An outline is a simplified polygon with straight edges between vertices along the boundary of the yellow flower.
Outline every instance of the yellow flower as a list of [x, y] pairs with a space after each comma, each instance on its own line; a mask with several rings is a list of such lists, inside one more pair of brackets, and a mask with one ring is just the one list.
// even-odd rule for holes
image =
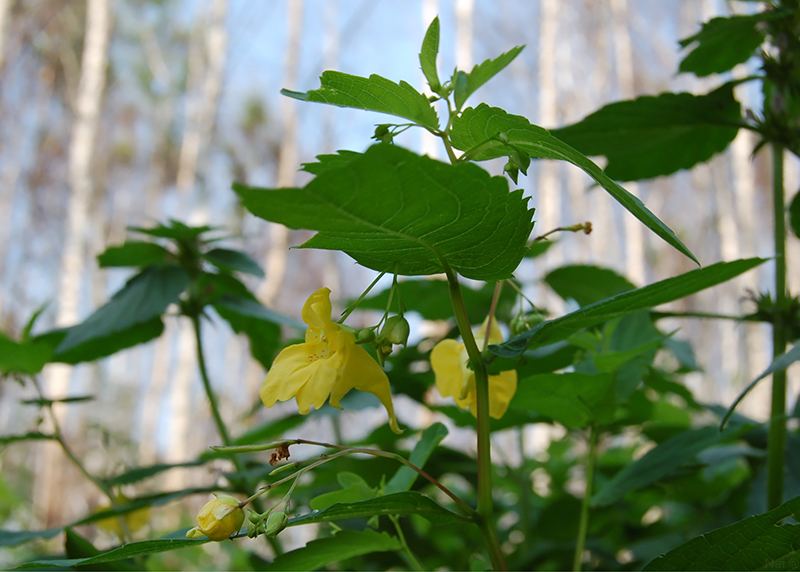
[[202, 534], [215, 541], [224, 541], [240, 531], [245, 518], [244, 510], [240, 508], [238, 499], [228, 495], [220, 494], [215, 494], [216, 498], [205, 505], [198, 514], [197, 519], [198, 526], [186, 532], [186, 538], [199, 538]]
[[275, 359], [260, 390], [260, 396], [265, 407], [272, 407], [276, 401], [287, 401], [295, 397], [300, 414], [308, 414], [312, 405], [318, 410], [330, 396], [330, 405], [341, 409], [340, 400], [351, 389], [372, 393], [380, 400], [389, 414], [392, 430], [396, 433], [401, 433], [394, 413], [389, 381], [383, 370], [362, 346], [356, 344], [355, 335], [331, 320], [330, 289], [322, 288], [313, 293], [306, 302], [302, 310], [303, 321], [308, 325], [304, 343], [286, 347]]
[[[436, 386], [443, 397], [454, 397], [459, 407], [463, 409], [469, 408], [473, 415], [477, 415], [477, 398], [474, 372], [467, 367], [469, 359], [464, 344], [452, 339], [444, 339], [433, 348], [430, 360], [435, 376]], [[489, 402], [490, 416], [499, 420], [505, 413], [517, 387], [517, 373], [513, 370], [489, 376]], [[493, 320], [489, 343], [497, 344], [502, 342], [502, 336], [496, 322]], [[479, 348], [483, 347], [486, 330], [486, 321], [475, 334], [475, 340]]]

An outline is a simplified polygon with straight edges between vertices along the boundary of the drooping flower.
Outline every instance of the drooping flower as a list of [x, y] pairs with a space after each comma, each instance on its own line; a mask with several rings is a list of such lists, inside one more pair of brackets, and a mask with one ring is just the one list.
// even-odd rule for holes
[[244, 510], [239, 507], [239, 500], [231, 496], [223, 494], [215, 494], [215, 499], [207, 503], [198, 514], [197, 519], [198, 526], [186, 532], [186, 538], [197, 538], [203, 535], [215, 541], [220, 541], [228, 539], [234, 534], [239, 532], [244, 522], [245, 516]]
[[331, 320], [330, 289], [322, 288], [313, 293], [306, 302], [302, 310], [303, 321], [308, 325], [304, 343], [290, 346], [281, 351], [274, 361], [260, 390], [260, 396], [265, 407], [272, 407], [276, 401], [287, 401], [295, 397], [300, 414], [308, 414], [312, 405], [318, 410], [330, 396], [330, 405], [341, 409], [339, 402], [351, 388], [374, 394], [381, 402], [389, 414], [392, 430], [396, 433], [401, 433], [394, 413], [389, 381], [383, 370], [362, 346], [356, 344], [356, 336]]
[[[462, 409], [469, 408], [473, 415], [477, 416], [477, 402], [475, 374], [468, 366], [469, 359], [464, 343], [451, 339], [443, 339], [433, 348], [430, 359], [437, 388], [442, 396], [455, 398], [457, 405]], [[513, 369], [489, 376], [489, 404], [490, 416], [499, 420], [505, 413], [517, 387], [517, 373]], [[497, 344], [502, 342], [502, 334], [494, 320], [489, 338], [489, 343]], [[483, 347], [486, 331], [486, 321], [475, 334], [475, 340], [479, 348]]]

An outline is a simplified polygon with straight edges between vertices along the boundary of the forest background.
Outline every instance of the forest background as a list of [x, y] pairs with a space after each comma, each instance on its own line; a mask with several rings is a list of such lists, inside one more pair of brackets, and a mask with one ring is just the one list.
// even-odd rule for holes
[[[291, 186], [308, 181], [296, 168], [317, 154], [342, 149], [362, 150], [380, 115], [300, 104], [279, 94], [280, 88], [310, 90], [323, 70], [332, 68], [363, 77], [375, 72], [391, 79], [414, 78], [420, 91], [424, 80], [413, 55], [428, 23], [438, 14], [443, 28], [440, 69], [467, 68], [514, 45], [528, 44], [501, 79], [482, 89], [483, 100], [550, 128], [574, 122], [608, 102], [669, 90], [705, 93], [716, 83], [687, 74], [674, 76], [681, 54], [675, 46], [711, 17], [746, 10], [748, 5], [714, 0], [626, 0], [456, 1], [289, 0], [46, 1], [0, 0], [0, 330], [17, 336], [35, 310], [48, 303], [36, 329], [73, 324], [85, 318], [129, 277], [128, 271], [98, 269], [94, 256], [125, 238], [127, 228], [173, 219], [222, 227], [237, 237], [231, 243], [262, 263], [269, 279], [249, 282], [265, 305], [296, 317], [304, 299], [323, 284], [340, 300], [356, 297], [372, 276], [340, 253], [286, 250], [309, 236], [245, 216], [229, 186], [234, 179], [262, 186]], [[42, 380], [51, 395], [97, 395], [94, 403], [63, 408], [63, 430], [76, 441], [76, 452], [93, 469], [189, 460], [217, 441], [198, 378], [190, 325], [168, 320], [166, 333], [156, 341], [97, 362], [72, 368], [49, 365]], [[768, 162], [761, 154], [750, 160], [755, 137], [743, 129], [728, 151], [689, 172], [627, 186], [676, 232], [703, 264], [772, 254]], [[591, 220], [595, 232], [566, 239], [520, 269], [520, 277], [530, 281], [565, 263], [590, 263], [615, 269], [639, 286], [692, 270], [691, 262], [660, 242], [604, 194], [593, 192], [589, 178], [574, 167], [539, 161], [519, 183], [537, 209], [537, 232]], [[103, 502], [87, 481], [58, 455], [54, 443], [5, 447], [0, 454], [0, 514], [6, 528], [38, 529], [73, 520]], [[668, 323], [693, 345], [703, 370], [685, 377], [699, 401], [727, 404], [770, 363], [770, 338], [765, 326], [726, 321], [681, 320]], [[225, 415], [237, 429], [286, 413], [281, 407], [253, 412], [264, 371], [251, 357], [246, 341], [221, 324], [207, 330], [208, 364]], [[744, 298], [749, 290], [766, 290], [773, 268], [768, 264], [700, 295], [673, 304], [672, 309], [737, 314], [755, 309]], [[19, 400], [34, 397], [28, 388], [0, 383], [0, 435], [35, 424], [36, 407], [19, 408]], [[767, 418], [767, 385], [762, 385], [742, 405], [739, 411], [760, 420]], [[207, 474], [190, 469], [170, 472], [164, 487], [184, 487], [207, 480]], [[408, 135], [402, 144], [440, 159], [445, 153], [431, 137]], [[341, 429], [351, 436], [365, 430], [364, 412], [346, 412]], [[559, 314], [564, 304], [543, 287], [526, 294]], [[797, 158], [786, 155], [786, 186], [791, 194], [800, 181]], [[760, 93], [747, 83], [736, 94], [746, 107], [759, 107]], [[325, 434], [329, 418], [310, 418], [303, 435]], [[154, 526], [169, 528], [170, 511], [158, 508]], [[789, 265], [789, 286], [800, 283], [800, 266]], [[798, 259], [798, 242], [789, 240], [787, 259]], [[494, 175], [502, 172], [502, 161], [486, 166]], [[742, 64], [733, 76], [746, 76], [753, 70]], [[197, 498], [187, 511], [194, 512], [205, 500]]]

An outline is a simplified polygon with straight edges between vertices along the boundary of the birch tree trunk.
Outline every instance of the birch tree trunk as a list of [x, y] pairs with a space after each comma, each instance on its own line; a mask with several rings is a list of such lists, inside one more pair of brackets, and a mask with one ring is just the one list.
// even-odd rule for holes
[[0, 0], [0, 74], [3, 70], [5, 61], [5, 44], [9, 25], [12, 0]]
[[[92, 161], [101, 110], [102, 96], [105, 86], [112, 18], [109, 0], [88, 0], [86, 10], [86, 26], [80, 76], [75, 104], [75, 114], [68, 157], [69, 198], [58, 293], [57, 326], [69, 326], [78, 321], [89, 209], [93, 191]], [[36, 498], [37, 508], [46, 526], [58, 519], [59, 505], [56, 493], [61, 489], [56, 484], [63, 459], [55, 450], [56, 446], [50, 443], [50, 447], [43, 447], [40, 457], [41, 465], [37, 475]], [[71, 377], [71, 367], [57, 363], [46, 370], [45, 381], [47, 397], [57, 398], [66, 396]], [[53, 412], [63, 420], [62, 411], [55, 407]]]
[[[538, 62], [539, 75], [537, 84], [539, 91], [539, 124], [546, 127], [555, 126], [558, 120], [557, 113], [557, 92], [556, 59], [558, 36], [558, 13], [560, 5], [560, 0], [540, 0]], [[554, 161], [541, 161], [539, 165], [537, 213], [539, 224], [538, 234], [542, 234], [558, 226], [561, 220], [561, 201], [558, 185], [558, 167]]]
[[[197, 50], [190, 57], [189, 67], [195, 74], [201, 92], [191, 107], [187, 104], [187, 125], [182, 144], [177, 179], [177, 185], [184, 201], [189, 200], [190, 191], [197, 188], [198, 175], [203, 176], [205, 161], [201, 159], [208, 154], [214, 128], [216, 115], [224, 77], [227, 43], [226, 19], [228, 0], [212, 0], [208, 20], [202, 40], [195, 43]], [[197, 448], [190, 445], [191, 423], [197, 416], [192, 413], [192, 397], [197, 371], [195, 340], [191, 324], [186, 320], [181, 320], [177, 339], [178, 367], [172, 379], [170, 390], [169, 438], [165, 461], [172, 463], [181, 462]], [[208, 222], [207, 204], [200, 200], [190, 214], [191, 224], [202, 224]], [[167, 478], [168, 486], [175, 488], [183, 487], [185, 474], [180, 471], [173, 471]]]
[[[273, 306], [285, 280], [289, 242], [289, 229], [285, 226], [272, 223], [270, 227], [270, 236], [269, 247], [265, 262], [266, 277], [258, 289], [258, 296], [266, 306]], [[284, 97], [281, 102], [281, 115], [283, 119], [282, 140], [278, 161], [277, 187], [291, 186], [294, 181], [298, 162], [296, 102], [292, 99]], [[303, 0], [289, 0], [287, 8], [287, 19], [288, 37], [285, 55], [285, 65], [283, 86], [290, 89], [295, 88], [302, 28]]]

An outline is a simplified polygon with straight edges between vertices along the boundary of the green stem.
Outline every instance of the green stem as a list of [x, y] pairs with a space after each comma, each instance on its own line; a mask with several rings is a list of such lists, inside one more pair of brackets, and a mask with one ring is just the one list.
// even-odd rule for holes
[[577, 572], [581, 570], [588, 526], [590, 502], [592, 497], [594, 476], [594, 467], [598, 434], [596, 427], [590, 425], [589, 444], [589, 449], [586, 470], [586, 488], [582, 504], [577, 542], [573, 564], [573, 570]]
[[213, 392], [207, 371], [202, 344], [200, 321], [198, 314], [194, 314], [190, 316], [195, 334], [197, 358], [203, 385], [211, 410], [214, 420], [223, 442], [226, 446], [230, 446], [232, 442], [219, 410], [216, 397]]
[[738, 321], [760, 321], [749, 316], [743, 316], [722, 314], [698, 312], [656, 312], [651, 312], [651, 318], [658, 319], [673, 317], [682, 317], [706, 319], [724, 319]]
[[342, 324], [345, 320], [358, 306], [369, 293], [371, 290], [385, 274], [385, 272], [381, 272], [376, 278], [368, 287], [359, 297], [355, 302], [354, 302], [343, 312], [341, 317], [337, 323]]
[[476, 396], [476, 416], [478, 479], [478, 524], [493, 566], [495, 570], [508, 570], [507, 565], [498, 540], [494, 526], [492, 484], [491, 444], [490, 435], [488, 370], [473, 335], [457, 276], [446, 261], [441, 259], [448, 280], [450, 295], [456, 319], [469, 359], [470, 366], [475, 376]]
[[396, 515], [388, 515], [394, 525], [397, 532], [399, 541], [403, 552], [408, 562], [415, 571], [423, 571], [424, 569], [413, 553], [410, 549], [400, 526], [399, 519]]
[[[786, 307], [785, 212], [783, 154], [783, 146], [773, 143], [773, 187], [775, 246], [775, 288], [776, 304], [779, 309], [773, 328], [773, 358], [783, 354], [786, 348], [786, 328], [784, 311]], [[773, 373], [770, 425], [769, 430], [767, 475], [767, 511], [781, 505], [783, 499], [786, 430], [785, 414], [786, 406], [786, 369]]]

